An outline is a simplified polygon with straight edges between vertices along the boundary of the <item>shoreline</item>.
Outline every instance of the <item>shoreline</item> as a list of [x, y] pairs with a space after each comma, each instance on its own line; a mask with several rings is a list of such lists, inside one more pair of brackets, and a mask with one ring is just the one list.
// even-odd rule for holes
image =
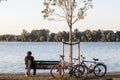
[[[62, 79], [58, 76], [55, 78], [54, 78], [49, 74], [51, 73], [39, 73], [35, 75], [31, 75], [28, 77], [26, 77], [24, 73], [0, 73], [0, 80], [60, 80]], [[65, 75], [63, 78], [63, 80], [110, 80], [108, 79], [112, 80], [110, 79], [115, 80], [120, 80], [120, 72], [107, 72], [105, 76], [101, 77], [97, 77], [92, 74], [89, 74], [87, 77], [83, 76], [80, 78], [75, 78], [74, 76], [70, 77], [69, 75]]]
[[[25, 75], [25, 73], [0, 73], [0, 75]], [[118, 72], [107, 72], [106, 75], [120, 75], [120, 71]], [[50, 73], [36, 73], [36, 75], [50, 75]], [[32, 75], [32, 74], [31, 73], [31, 75]]]

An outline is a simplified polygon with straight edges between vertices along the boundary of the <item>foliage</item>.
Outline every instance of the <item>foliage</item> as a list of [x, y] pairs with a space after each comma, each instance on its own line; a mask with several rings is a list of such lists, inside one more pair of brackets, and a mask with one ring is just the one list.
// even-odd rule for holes
[[[45, 8], [42, 10], [43, 15], [44, 19], [48, 18], [50, 19], [51, 20], [59, 20], [61, 17], [61, 20], [65, 20], [67, 22], [69, 27], [71, 26], [76, 22], [81, 19], [84, 19], [85, 14], [86, 16], [86, 11], [91, 8], [93, 7], [92, 2], [92, 0], [44, 0], [44, 3], [43, 4]], [[55, 17], [53, 18], [49, 18], [49, 17], [53, 16]]]
[[[22, 31], [21, 35], [12, 35], [8, 34], [4, 35], [0, 35], [0, 41], [18, 41], [29, 42], [33, 41], [34, 42], [39, 42], [46, 41], [46, 42], [50, 41], [53, 42], [51, 41], [57, 42], [61, 42], [63, 38], [65, 41], [68, 41], [69, 32], [64, 31], [60, 31], [57, 33], [53, 33], [51, 32], [47, 29], [42, 29], [40, 30], [33, 30], [30, 32], [28, 32], [25, 30]], [[120, 31], [118, 31], [114, 32], [110, 30], [102, 31], [104, 30], [100, 30], [94, 31], [96, 30], [90, 31], [91, 30], [86, 30], [82, 32], [81, 32], [77, 29], [74, 30], [72, 36], [73, 34], [73, 41], [77, 41], [78, 39], [82, 42], [120, 42]]]

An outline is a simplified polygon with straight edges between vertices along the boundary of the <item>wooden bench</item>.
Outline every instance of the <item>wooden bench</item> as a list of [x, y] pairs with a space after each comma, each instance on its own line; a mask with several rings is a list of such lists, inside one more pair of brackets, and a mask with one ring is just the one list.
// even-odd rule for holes
[[[51, 69], [51, 66], [56, 65], [60, 64], [59, 63], [59, 61], [46, 61], [36, 60], [35, 59], [34, 64], [35, 65], [31, 66], [31, 69], [33, 69], [33, 75], [36, 75], [36, 69]], [[27, 70], [27, 67], [26, 68]]]

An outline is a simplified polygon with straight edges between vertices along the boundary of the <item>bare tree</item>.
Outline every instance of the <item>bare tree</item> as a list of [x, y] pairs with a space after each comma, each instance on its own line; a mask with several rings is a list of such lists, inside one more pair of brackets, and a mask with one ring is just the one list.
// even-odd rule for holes
[[57, 21], [62, 20], [62, 21], [64, 20], [66, 21], [69, 27], [69, 45], [70, 43], [69, 52], [69, 61], [71, 64], [72, 67], [72, 44], [71, 46], [72, 42], [72, 28], [73, 24], [74, 24], [78, 21], [85, 18], [83, 17], [86, 16], [86, 11], [91, 8], [93, 7], [92, 2], [92, 0], [44, 0], [43, 5], [44, 3], [45, 9], [44, 8], [42, 12], [44, 15], [43, 14], [44, 19], [53, 20], [59, 20]]

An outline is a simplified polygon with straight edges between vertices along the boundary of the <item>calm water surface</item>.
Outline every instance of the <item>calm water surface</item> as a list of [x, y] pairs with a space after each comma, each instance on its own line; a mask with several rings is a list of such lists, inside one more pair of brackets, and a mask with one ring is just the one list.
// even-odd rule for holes
[[[0, 42], [0, 73], [21, 73], [25, 72], [24, 58], [26, 54], [27, 51], [32, 51], [33, 55], [34, 56], [36, 60], [59, 60], [59, 56], [62, 52], [62, 43], [60, 42]], [[98, 59], [106, 64], [109, 72], [120, 71], [120, 43], [118, 42], [81, 42], [80, 44], [81, 54], [85, 56], [87, 60], [92, 60], [92, 58], [98, 58]], [[69, 54], [69, 46], [67, 45], [65, 45], [65, 60], [69, 60], [68, 56]], [[74, 45], [73, 48], [73, 57], [77, 57], [77, 52], [78, 50], [77, 45]], [[41, 72], [40, 70], [36, 72]]]

